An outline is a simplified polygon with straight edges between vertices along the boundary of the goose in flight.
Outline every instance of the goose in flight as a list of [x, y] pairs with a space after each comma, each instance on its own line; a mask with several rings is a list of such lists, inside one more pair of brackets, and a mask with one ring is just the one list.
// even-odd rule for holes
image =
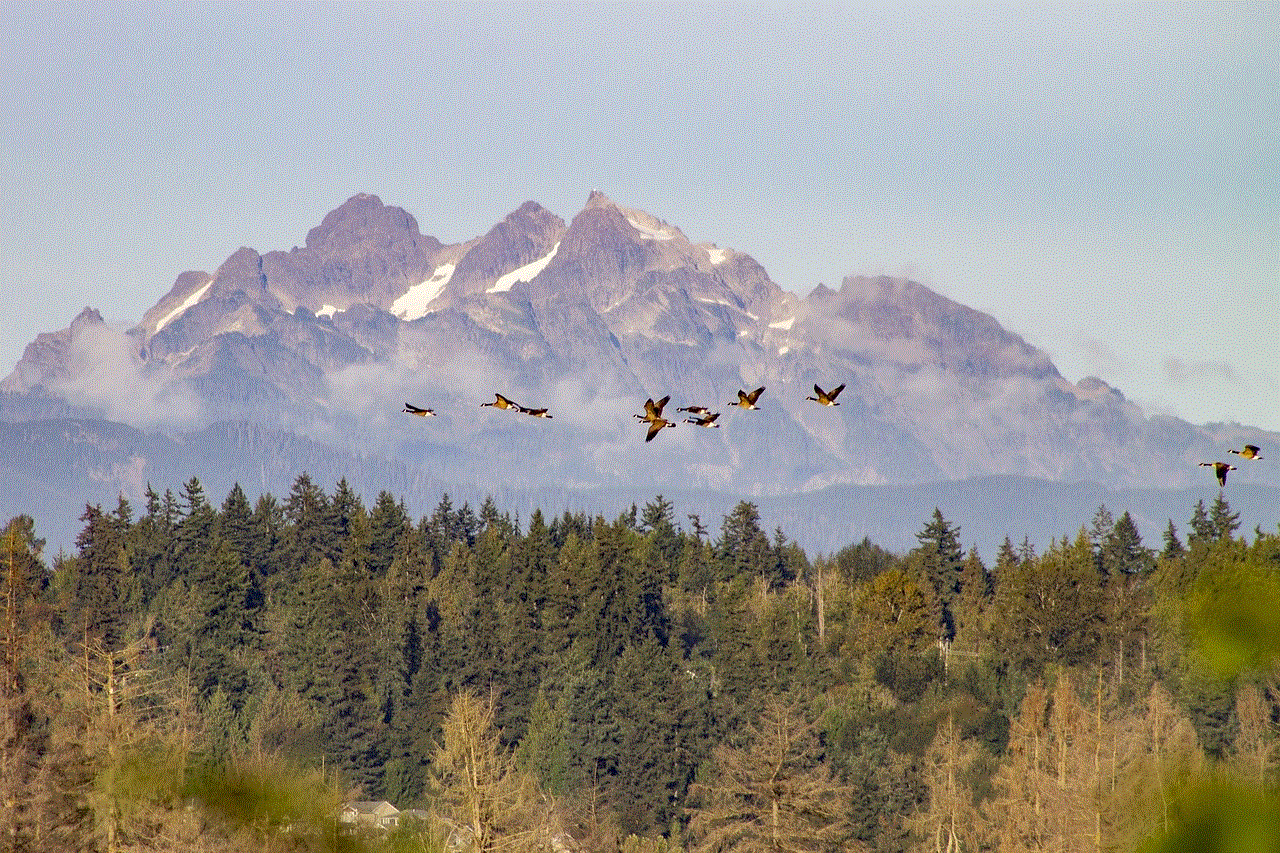
[[810, 400], [815, 401], [825, 406], [835, 406], [840, 405], [835, 399], [841, 392], [845, 388], [845, 384], [841, 384], [830, 391], [825, 391], [818, 385], [814, 384], [814, 390], [817, 396], [807, 396], [805, 400]]
[[523, 407], [499, 393], [495, 393], [495, 401], [491, 402], [481, 403], [481, 407], [489, 406], [504, 409], [513, 409], [519, 411]]
[[677, 408], [677, 412], [687, 412], [696, 416], [706, 416], [711, 414], [710, 409], [704, 406], [696, 405], [688, 407], [681, 407]]
[[1199, 463], [1199, 467], [1212, 467], [1216, 477], [1221, 487], [1225, 487], [1227, 473], [1232, 470], [1237, 470], [1237, 467], [1227, 463], [1217, 462], [1203, 462]]
[[728, 405], [737, 406], [744, 409], [751, 410], [757, 409], [756, 402], [761, 394], [766, 388], [762, 386], [749, 393], [744, 392], [741, 388], [738, 392], [738, 400], [730, 402]]
[[1264, 458], [1260, 455], [1260, 447], [1252, 444], [1246, 444], [1243, 450], [1237, 450], [1231, 449], [1227, 452], [1238, 455], [1244, 459], [1255, 460], [1260, 460]]
[[650, 425], [647, 431], [645, 441], [649, 442], [664, 428], [674, 428], [676, 424], [661, 417], [657, 417], [649, 421]]
[[404, 405], [405, 406], [402, 412], [423, 417], [432, 416], [433, 418], [437, 414], [431, 409], [418, 407], [406, 402]]
[[535, 417], [551, 419], [552, 415], [548, 414], [548, 408], [530, 408], [522, 406], [517, 406], [519, 412]]
[[670, 394], [655, 402], [652, 398], [647, 399], [644, 405], [645, 411], [645, 415], [634, 414], [633, 417], [644, 422], [652, 423], [656, 420], [661, 418], [663, 409], [670, 399]]
[[692, 418], [686, 418], [684, 422], [703, 427], [714, 428], [719, 428], [721, 424], [715, 423], [720, 413], [708, 413], [704, 415]]

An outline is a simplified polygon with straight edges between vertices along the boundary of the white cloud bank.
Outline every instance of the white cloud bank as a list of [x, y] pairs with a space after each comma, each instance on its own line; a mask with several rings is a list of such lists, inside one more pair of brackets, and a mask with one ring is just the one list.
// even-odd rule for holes
[[145, 366], [135, 353], [135, 341], [123, 329], [105, 325], [83, 324], [74, 330], [67, 352], [67, 361], [70, 378], [54, 383], [54, 390], [72, 404], [102, 409], [107, 419], [138, 427], [193, 425], [202, 418], [202, 406], [197, 396], [166, 366]]

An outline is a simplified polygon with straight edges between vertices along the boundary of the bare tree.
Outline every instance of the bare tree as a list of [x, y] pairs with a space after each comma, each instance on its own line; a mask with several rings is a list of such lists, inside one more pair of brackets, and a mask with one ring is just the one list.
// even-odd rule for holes
[[914, 821], [924, 840], [920, 849], [942, 853], [958, 853], [979, 848], [974, 834], [980, 818], [973, 804], [973, 792], [963, 778], [975, 759], [975, 745], [964, 741], [955, 726], [953, 714], [949, 714], [938, 730], [924, 757], [923, 776], [929, 791], [928, 805]]
[[435, 817], [453, 843], [476, 853], [542, 851], [550, 850], [559, 833], [554, 802], [540, 789], [532, 776], [518, 769], [513, 755], [503, 748], [495, 725], [493, 701], [465, 692], [453, 697], [449, 713], [443, 724], [443, 740], [434, 757], [433, 782], [438, 792]]
[[747, 743], [741, 748], [718, 745], [704, 782], [692, 785], [691, 793], [697, 805], [689, 822], [690, 850], [706, 853], [809, 853], [852, 849], [851, 829], [844, 813], [851, 791], [833, 778], [828, 766], [821, 762], [816, 728], [797, 706], [775, 697], [768, 700], [759, 722], [748, 727]]
[[1237, 763], [1244, 777], [1262, 786], [1267, 783], [1277, 750], [1276, 725], [1271, 721], [1274, 708], [1261, 688], [1253, 684], [1242, 684], [1236, 691], [1236, 714], [1239, 724], [1239, 732], [1235, 742]]

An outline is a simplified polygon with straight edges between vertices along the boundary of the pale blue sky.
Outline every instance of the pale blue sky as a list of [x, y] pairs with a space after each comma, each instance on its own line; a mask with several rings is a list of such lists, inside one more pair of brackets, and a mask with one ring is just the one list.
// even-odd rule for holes
[[476, 237], [530, 198], [569, 220], [594, 188], [678, 226], [694, 241], [711, 241], [752, 254], [781, 286], [798, 294], [856, 273], [906, 274], [995, 318], [1047, 352], [1069, 380], [1097, 374], [1148, 408], [1196, 421], [1229, 420], [1280, 429], [1280, 4], [936, 6], [645, 2], [627, 3], [0, 5], [0, 311], [0, 374], [7, 374], [36, 333], [62, 328], [87, 304], [114, 321], [136, 322], [185, 269], [213, 270], [237, 248], [290, 249], [329, 211], [357, 192], [371, 192], [415, 215], [423, 232], [450, 243]]

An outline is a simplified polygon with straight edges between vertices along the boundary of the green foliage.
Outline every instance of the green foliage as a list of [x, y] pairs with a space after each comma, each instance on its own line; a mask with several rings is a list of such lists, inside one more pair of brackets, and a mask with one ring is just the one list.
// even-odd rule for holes
[[1262, 564], [1244, 554], [1221, 554], [1208, 562], [1199, 574], [1187, 597], [1188, 614], [1196, 650], [1215, 673], [1230, 678], [1245, 674], [1267, 673], [1280, 658], [1280, 566]]
[[1191, 784], [1180, 785], [1173, 791], [1168, 810], [1170, 828], [1145, 842], [1139, 848], [1140, 853], [1257, 853], [1280, 850], [1280, 800], [1275, 790], [1243, 783], [1238, 779], [1224, 774], [1195, 779]]
[[[936, 511], [910, 554], [897, 556], [865, 540], [811, 561], [781, 529], [765, 535], [756, 506], [740, 501], [723, 520], [716, 541], [696, 516], [685, 531], [662, 496], [611, 521], [581, 513], [531, 514], [526, 531], [492, 499], [456, 509], [447, 496], [418, 522], [386, 491], [369, 510], [344, 480], [329, 493], [302, 474], [283, 503], [235, 488], [215, 506], [194, 477], [175, 496], [149, 489], [140, 519], [123, 498], [112, 511], [87, 506], [76, 551], [44, 567], [33, 520], [20, 516], [5, 529], [13, 618], [5, 638], [5, 794], [48, 823], [62, 850], [116, 841], [155, 848], [163, 827], [194, 850], [364, 844], [330, 832], [337, 795], [432, 809], [442, 805], [441, 750], [458, 695], [484, 696], [490, 722], [468, 729], [523, 803], [501, 831], [525, 839], [516, 823], [558, 815], [596, 850], [698, 848], [712, 838], [754, 838], [711, 796], [717, 773], [744, 771], [782, 701], [798, 735], [795, 773], [812, 791], [839, 790], [842, 804], [814, 800], [839, 826], [797, 818], [791, 832], [813, 831], [818, 847], [886, 850], [935, 845], [943, 818], [969, 825], [945, 838], [997, 850], [1004, 842], [997, 814], [1009, 819], [1008, 838], [1042, 839], [1094, 808], [1104, 850], [1130, 847], [1157, 826], [1194, 834], [1193, 807], [1160, 792], [1172, 776], [1231, 766], [1272, 787], [1279, 769], [1280, 536], [1237, 537], [1238, 519], [1224, 499], [1195, 508], [1185, 549], [1170, 522], [1159, 559], [1144, 546], [1131, 517], [1100, 508], [1090, 524], [1039, 553], [1006, 537], [989, 572], [977, 552], [962, 553], [957, 528]], [[1052, 779], [1093, 778], [1107, 761], [1116, 804], [1140, 816], [1122, 833], [1119, 806], [1080, 797]], [[1019, 773], [1035, 764], [1040, 793], [1067, 817], [1019, 823]], [[388, 837], [386, 844], [444, 845], [448, 832]], [[314, 845], [282, 829], [309, 825]], [[181, 819], [184, 798], [202, 817]], [[1036, 756], [1038, 741], [1060, 751]]]

